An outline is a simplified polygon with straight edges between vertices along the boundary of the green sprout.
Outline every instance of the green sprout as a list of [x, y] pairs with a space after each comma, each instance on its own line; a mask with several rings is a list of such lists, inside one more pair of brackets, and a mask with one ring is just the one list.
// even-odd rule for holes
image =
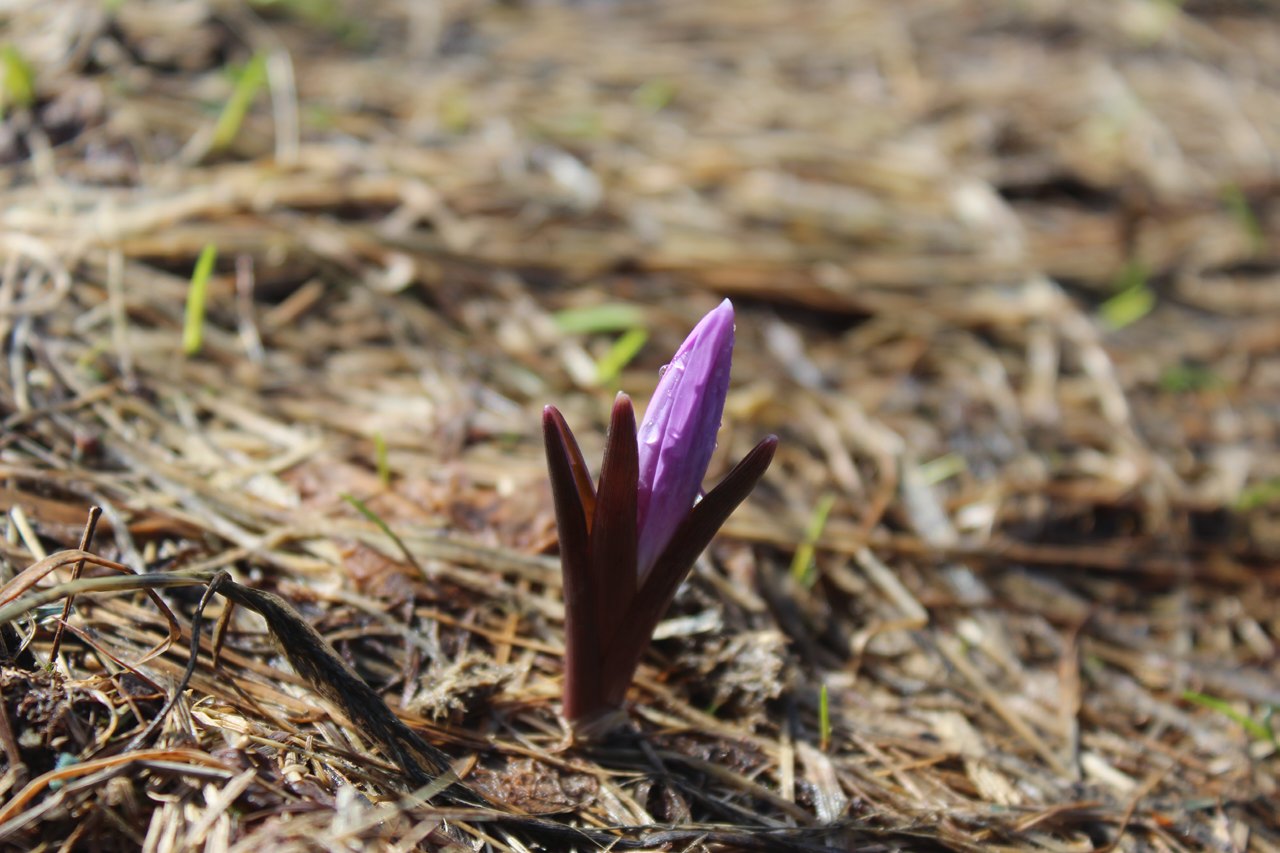
[[645, 311], [637, 306], [627, 303], [604, 303], [599, 305], [561, 310], [552, 316], [560, 331], [566, 334], [594, 334], [620, 332], [620, 336], [613, 343], [608, 351], [596, 361], [596, 384], [602, 386], [614, 385], [623, 369], [638, 355], [648, 339]]
[[596, 383], [602, 386], [612, 385], [616, 382], [621, 372], [639, 353], [648, 339], [648, 332], [642, 328], [632, 328], [623, 333], [612, 345], [608, 351], [596, 361]]
[[34, 72], [17, 48], [10, 44], [4, 44], [0, 49], [0, 119], [4, 116], [9, 107], [25, 108], [35, 104]]
[[582, 308], [566, 309], [555, 313], [552, 318], [560, 331], [566, 334], [587, 334], [611, 332], [621, 332], [645, 326], [646, 315], [643, 309], [630, 303], [604, 303]]
[[465, 90], [457, 89], [451, 89], [443, 93], [438, 104], [437, 111], [441, 125], [448, 131], [452, 133], [462, 133], [466, 131], [472, 126], [474, 119], [472, 104]]
[[376, 471], [379, 481], [384, 487], [389, 485], [391, 480], [391, 474], [389, 466], [387, 444], [384, 436], [379, 432], [373, 435]]
[[1148, 283], [1148, 271], [1142, 262], [1133, 259], [1121, 270], [1115, 281], [1116, 294], [1103, 302], [1099, 309], [1099, 314], [1104, 324], [1112, 330], [1118, 330], [1132, 324], [1151, 312], [1156, 305], [1156, 297]]
[[1221, 191], [1221, 198], [1228, 211], [1237, 222], [1247, 237], [1251, 253], [1256, 255], [1260, 253], [1265, 246], [1266, 242], [1265, 232], [1242, 189], [1238, 185], [1229, 184]]
[[826, 752], [830, 745], [832, 728], [831, 724], [828, 686], [824, 683], [821, 687], [819, 697], [820, 750]]
[[925, 483], [929, 485], [935, 485], [959, 475], [967, 470], [967, 462], [962, 455], [954, 452], [950, 452], [945, 454], [920, 465], [920, 474]]
[[794, 580], [807, 589], [812, 587], [816, 581], [816, 546], [825, 528], [828, 517], [834, 505], [836, 498], [834, 494], [827, 493], [822, 496], [816, 505], [806, 530], [804, 538], [794, 554], [790, 570]]
[[387, 523], [361, 500], [353, 495], [343, 492], [338, 496], [355, 509], [359, 514], [372, 523], [389, 538], [409, 564], [413, 566], [420, 574], [425, 576], [426, 572], [402, 539], [393, 531]]
[[1239, 725], [1255, 740], [1269, 743], [1280, 749], [1280, 737], [1269, 724], [1271, 715], [1275, 706], [1268, 706], [1261, 720], [1255, 719], [1238, 710], [1229, 702], [1220, 698], [1189, 690], [1181, 694], [1184, 700], [1220, 713]]
[[202, 336], [207, 296], [208, 284], [217, 255], [217, 247], [210, 242], [203, 247], [193, 270], [186, 305], [183, 333], [183, 351], [186, 356], [190, 357], [199, 353], [202, 347]]
[[252, 5], [265, 13], [275, 16], [292, 18], [337, 37], [350, 47], [366, 46], [371, 36], [371, 32], [368, 26], [359, 19], [346, 13], [341, 0], [250, 0]]
[[222, 110], [214, 129], [210, 147], [214, 151], [225, 149], [234, 141], [254, 101], [267, 82], [266, 54], [258, 53], [253, 56], [236, 77], [234, 88]]
[[660, 111], [672, 102], [676, 94], [677, 89], [675, 84], [668, 80], [660, 79], [652, 79], [641, 84], [633, 93], [633, 102], [642, 109], [648, 112], [655, 113]]
[[1222, 388], [1226, 384], [1222, 377], [1209, 368], [1191, 364], [1180, 364], [1169, 367], [1159, 378], [1159, 386], [1161, 390], [1173, 393], [1188, 393]]
[[1246, 511], [1270, 505], [1280, 500], [1280, 477], [1276, 477], [1253, 484], [1242, 491], [1234, 504], [1238, 510]]

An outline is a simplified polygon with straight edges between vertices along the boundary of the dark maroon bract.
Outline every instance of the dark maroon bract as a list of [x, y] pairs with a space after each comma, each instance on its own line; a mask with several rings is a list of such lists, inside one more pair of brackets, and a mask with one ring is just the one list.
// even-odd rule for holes
[[714, 449], [728, 387], [733, 341], [733, 308], [727, 299], [696, 326], [663, 373], [638, 434], [631, 399], [619, 393], [614, 405], [597, 489], [577, 443], [559, 411], [548, 405], [543, 414], [544, 437], [557, 518], [564, 583], [566, 642], [564, 696], [564, 714], [578, 733], [590, 733], [596, 724], [620, 709], [636, 668], [658, 622], [693, 563], [736, 507], [747, 497], [771, 462], [778, 442], [773, 435], [763, 440], [714, 488], [695, 503]]

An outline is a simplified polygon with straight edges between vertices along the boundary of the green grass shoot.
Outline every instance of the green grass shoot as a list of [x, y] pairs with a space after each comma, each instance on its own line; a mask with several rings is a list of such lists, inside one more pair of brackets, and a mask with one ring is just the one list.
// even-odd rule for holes
[[10, 44], [4, 44], [0, 49], [0, 119], [4, 116], [11, 107], [22, 108], [30, 107], [35, 101], [34, 72], [17, 48]]
[[648, 339], [648, 332], [642, 328], [632, 328], [622, 334], [596, 363], [596, 383], [602, 386], [609, 386], [616, 382], [621, 372], [639, 353]]
[[658, 112], [670, 104], [673, 100], [677, 91], [676, 85], [669, 80], [661, 79], [652, 79], [641, 84], [633, 93], [633, 102], [638, 106], [648, 112]]
[[832, 729], [831, 724], [828, 686], [824, 684], [820, 688], [819, 702], [820, 751], [826, 752], [830, 746]]
[[597, 110], [582, 108], [563, 113], [535, 126], [538, 134], [549, 139], [576, 141], [598, 141], [604, 137], [605, 127], [602, 115]]
[[361, 500], [353, 495], [344, 492], [340, 494], [341, 498], [356, 510], [359, 514], [379, 528], [392, 542], [403, 556], [421, 575], [426, 576], [425, 570], [413, 555], [404, 542], [382, 519]]
[[587, 334], [628, 331], [646, 326], [646, 316], [644, 310], [637, 305], [615, 302], [580, 308], [567, 309], [554, 313], [553, 318], [559, 330], [566, 334]]
[[1266, 233], [1243, 191], [1238, 185], [1229, 184], [1221, 191], [1221, 198], [1224, 205], [1232, 216], [1240, 226], [1248, 239], [1251, 253], [1256, 255], [1261, 253], [1266, 244]]
[[1207, 367], [1180, 363], [1165, 370], [1160, 377], [1158, 383], [1161, 390], [1172, 393], [1188, 393], [1223, 388], [1227, 384], [1222, 377]]
[[464, 133], [472, 126], [474, 119], [474, 109], [466, 91], [462, 89], [451, 89], [442, 94], [437, 107], [437, 113], [441, 126], [446, 130], [452, 133]]
[[1220, 698], [1193, 691], [1184, 691], [1182, 698], [1186, 701], [1215, 711], [1227, 717], [1241, 726], [1255, 740], [1268, 742], [1280, 749], [1280, 736], [1270, 727], [1263, 722], [1252, 718], [1238, 710], [1230, 703]]
[[836, 499], [834, 494], [827, 493], [820, 498], [812, 514], [803, 540], [794, 554], [790, 571], [794, 580], [807, 589], [812, 587], [816, 581], [816, 545], [821, 537]]
[[255, 99], [267, 82], [266, 55], [257, 52], [249, 61], [237, 76], [233, 90], [222, 110], [214, 129], [209, 148], [215, 151], [225, 149], [234, 141]]
[[1156, 296], [1148, 283], [1148, 273], [1144, 263], [1135, 260], [1127, 264], [1117, 277], [1115, 283], [1116, 293], [1099, 306], [1099, 315], [1103, 323], [1112, 330], [1117, 330], [1132, 324], [1148, 314], [1155, 308]]
[[379, 432], [374, 434], [373, 438], [375, 454], [375, 462], [377, 474], [379, 481], [384, 487], [390, 485], [391, 475], [388, 459], [388, 452], [385, 437]]
[[347, 13], [341, 0], [250, 0], [251, 5], [273, 16], [292, 18], [337, 37], [350, 47], [366, 46], [371, 36], [371, 30], [361, 19]]
[[954, 452], [949, 452], [920, 465], [920, 474], [927, 485], [935, 485], [957, 476], [967, 470], [967, 462], [963, 456]]
[[566, 334], [582, 334], [621, 333], [607, 352], [596, 361], [596, 383], [601, 386], [609, 386], [615, 384], [621, 372], [639, 353], [648, 339], [645, 312], [637, 306], [627, 303], [606, 303], [598, 305], [563, 310], [554, 314], [553, 318], [559, 330]]
[[1242, 491], [1235, 503], [1236, 509], [1245, 511], [1271, 505], [1280, 501], [1280, 478], [1272, 478], [1249, 486]]
[[208, 285], [217, 255], [217, 247], [211, 243], [205, 245], [200, 254], [193, 270], [186, 305], [183, 332], [183, 352], [188, 357], [197, 355], [201, 349]]

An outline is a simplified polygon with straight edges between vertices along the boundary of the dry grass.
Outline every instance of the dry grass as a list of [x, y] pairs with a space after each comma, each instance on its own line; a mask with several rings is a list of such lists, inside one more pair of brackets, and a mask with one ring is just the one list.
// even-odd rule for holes
[[[42, 1], [7, 4], [0, 242], [2, 605], [30, 612], [5, 627], [0, 710], [0, 845], [40, 850], [568, 849], [498, 816], [522, 811], [654, 849], [1279, 851], [1280, 681], [1280, 29], [1272, 2], [865, 3], [831, 0], [708, 3]], [[596, 459], [614, 384], [646, 399], [663, 360], [693, 321], [725, 294], [739, 305], [738, 355], [715, 474], [768, 431], [783, 438], [776, 464], [683, 588], [632, 689], [632, 732], [614, 743], [573, 746], [557, 713], [563, 616], [537, 413], [555, 401]], [[67, 583], [81, 535], [91, 505], [104, 509], [78, 589], [105, 589], [101, 563], [207, 579], [217, 569], [289, 600], [412, 729], [450, 758], [478, 801], [416, 803], [376, 731], [290, 668], [258, 615], [212, 596], [205, 617], [224, 620], [177, 704], [148, 732], [186, 667], [200, 586], [79, 595], [62, 623]], [[596, 376], [620, 329], [564, 331], [565, 311], [625, 302], [649, 341], [615, 380]], [[190, 272], [205, 244], [219, 249], [199, 354], [181, 351]], [[218, 122], [252, 56], [267, 80], [239, 126]], [[807, 572], [790, 567], [825, 496], [834, 502]], [[399, 545], [345, 497], [354, 496], [395, 533]], [[35, 102], [23, 103], [21, 65], [30, 66]]]

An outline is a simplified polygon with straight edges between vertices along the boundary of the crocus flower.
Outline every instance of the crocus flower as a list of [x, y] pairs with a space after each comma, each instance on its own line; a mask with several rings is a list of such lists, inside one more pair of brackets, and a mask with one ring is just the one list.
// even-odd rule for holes
[[656, 624], [700, 553], [769, 467], [778, 441], [773, 435], [763, 440], [713, 489], [695, 503], [714, 448], [728, 386], [733, 340], [733, 308], [727, 299], [696, 326], [663, 373], [638, 434], [630, 398], [620, 393], [614, 403], [598, 488], [593, 482], [582, 454], [562, 415], [551, 405], [544, 409], [544, 436], [557, 519], [564, 583], [566, 650], [565, 656], [564, 713], [577, 732], [590, 734], [619, 708]]
[[728, 389], [734, 336], [734, 311], [728, 298], [699, 322], [666, 366], [648, 406], [639, 433], [639, 462], [637, 508], [638, 538], [638, 573], [643, 580], [696, 499], [714, 449]]

